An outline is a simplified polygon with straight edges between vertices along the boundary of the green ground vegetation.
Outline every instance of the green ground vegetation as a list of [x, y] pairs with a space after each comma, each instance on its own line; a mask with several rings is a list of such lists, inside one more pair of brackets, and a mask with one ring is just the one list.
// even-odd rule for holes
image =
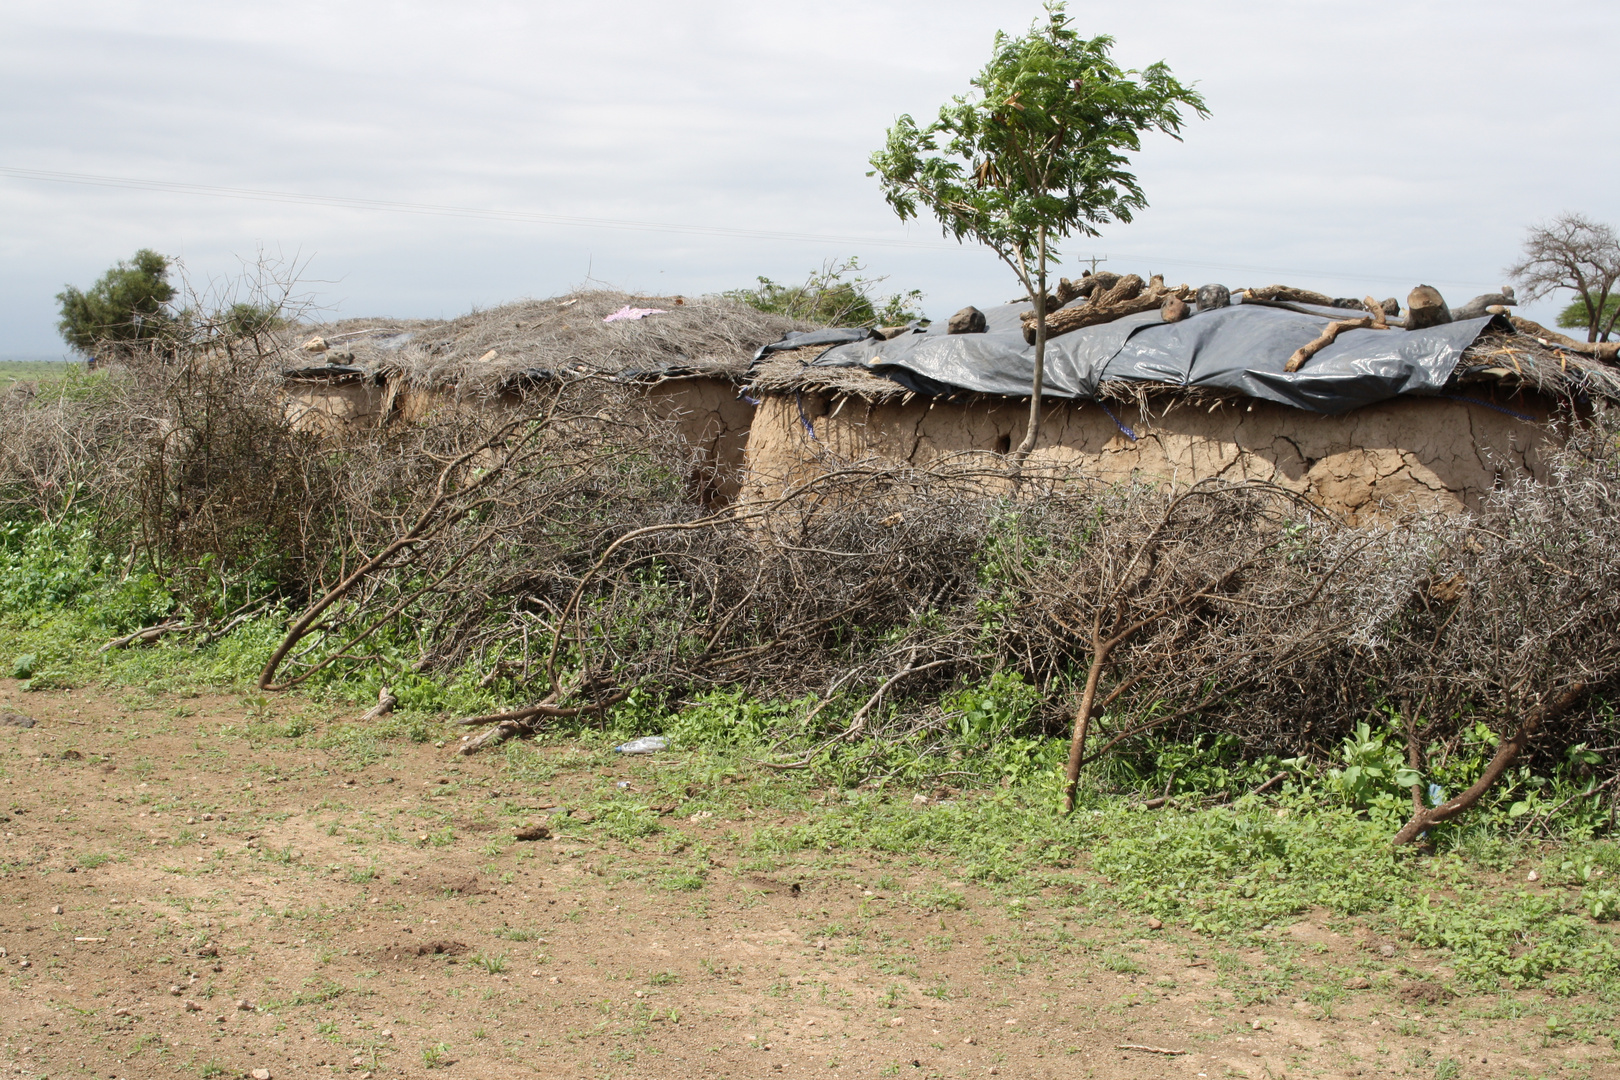
[[[1154, 918], [1220, 946], [1265, 943], [1278, 927], [1315, 912], [1444, 956], [1459, 992], [1535, 991], [1551, 1000], [1579, 994], [1593, 1030], [1608, 1030], [1620, 1000], [1620, 954], [1614, 932], [1620, 909], [1620, 846], [1613, 838], [1613, 805], [1590, 781], [1593, 750], [1577, 746], [1552, 766], [1522, 766], [1470, 814], [1436, 828], [1424, 848], [1392, 849], [1388, 838], [1411, 808], [1398, 714], [1374, 717], [1345, 739], [1331, 768], [1246, 754], [1236, 738], [1211, 733], [1182, 743], [1143, 737], [1087, 771], [1076, 814], [1054, 815], [1066, 741], [1042, 735], [1030, 724], [1040, 696], [1015, 675], [1003, 673], [941, 696], [947, 736], [828, 747], [794, 770], [764, 770], [757, 761], [782, 732], [803, 723], [811, 702], [763, 700], [723, 688], [678, 703], [633, 697], [611, 714], [492, 750], [515, 787], [537, 789], [557, 773], [548, 741], [587, 751], [580, 761], [607, 761], [624, 738], [660, 732], [671, 739], [675, 763], [644, 771], [635, 788], [596, 795], [585, 831], [624, 852], [617, 872], [669, 894], [701, 893], [712, 871], [703, 853], [657, 810], [674, 799], [686, 814], [789, 813], [787, 823], [761, 823], [727, 841], [754, 867], [861, 860], [939, 867], [994, 889], [1008, 903], [1059, 905], [1100, 918]], [[281, 633], [286, 613], [270, 611], [215, 640], [166, 639], [147, 647], [99, 651], [104, 641], [166, 617], [175, 604], [159, 579], [130, 570], [118, 552], [99, 550], [88, 527], [69, 515], [51, 522], [15, 515], [0, 526], [0, 664], [26, 691], [85, 686], [174, 691], [213, 689], [242, 694], [247, 714], [238, 734], [252, 743], [325, 748], [340, 769], [362, 769], [386, 756], [395, 740], [449, 742], [459, 731], [445, 720], [504, 704], [496, 690], [461, 681], [395, 673], [402, 708], [374, 724], [320, 719], [374, 698], [377, 682], [336, 678], [307, 687], [311, 710], [272, 721], [270, 702], [251, 687], [265, 652]], [[1480, 724], [1421, 779], [1444, 793], [1472, 782], [1492, 754], [1497, 737]], [[635, 849], [689, 855], [689, 863], [651, 873], [636, 869]], [[947, 888], [915, 901], [949, 907], [962, 901]]]

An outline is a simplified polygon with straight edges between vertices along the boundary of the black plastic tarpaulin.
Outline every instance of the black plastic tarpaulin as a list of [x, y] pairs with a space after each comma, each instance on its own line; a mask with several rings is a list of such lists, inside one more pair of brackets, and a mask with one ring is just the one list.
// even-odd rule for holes
[[[1104, 382], [1113, 380], [1233, 392], [1321, 413], [1338, 413], [1396, 396], [1440, 393], [1451, 379], [1463, 353], [1495, 317], [1468, 319], [1418, 331], [1359, 329], [1345, 332], [1293, 374], [1283, 369], [1292, 352], [1318, 336], [1329, 320], [1364, 314], [1336, 309], [1234, 304], [1166, 324], [1156, 310], [1064, 334], [1047, 342], [1044, 395], [1061, 398], [1095, 398]], [[810, 365], [817, 367], [859, 367], [932, 397], [965, 392], [1027, 397], [1033, 376], [1034, 348], [1023, 339], [1020, 317], [1029, 304], [1001, 305], [986, 312], [987, 333], [948, 335], [942, 323], [885, 342], [863, 331], [823, 331], [777, 347], [831, 346]]]

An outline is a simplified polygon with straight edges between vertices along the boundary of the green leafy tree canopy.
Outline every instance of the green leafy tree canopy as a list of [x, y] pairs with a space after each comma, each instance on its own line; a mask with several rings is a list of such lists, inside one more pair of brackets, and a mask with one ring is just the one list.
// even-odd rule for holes
[[57, 297], [62, 312], [58, 328], [67, 344], [87, 355], [94, 355], [97, 349], [109, 343], [127, 343], [159, 337], [167, 330], [170, 318], [165, 306], [175, 295], [175, 289], [167, 280], [169, 258], [149, 249], [140, 249], [129, 262], [121, 261], [84, 292], [69, 284]]
[[871, 156], [872, 174], [880, 178], [884, 196], [902, 220], [913, 219], [924, 207], [938, 218], [946, 235], [985, 244], [1012, 270], [1036, 305], [1037, 326], [1030, 426], [1018, 453], [1021, 460], [1035, 446], [1044, 373], [1046, 271], [1056, 260], [1053, 244], [1074, 234], [1091, 237], [1110, 221], [1128, 222], [1147, 202], [1127, 155], [1140, 149], [1142, 132], [1155, 130], [1179, 138], [1185, 108], [1203, 117], [1209, 114], [1202, 96], [1177, 80], [1162, 61], [1139, 71], [1122, 69], [1111, 59], [1112, 37], [1084, 38], [1071, 27], [1063, 2], [1048, 2], [1044, 26], [1038, 20], [1023, 38], [997, 32], [990, 62], [972, 81], [973, 91], [941, 107], [937, 119], [921, 128], [910, 115], [902, 115], [888, 131], [885, 147]]

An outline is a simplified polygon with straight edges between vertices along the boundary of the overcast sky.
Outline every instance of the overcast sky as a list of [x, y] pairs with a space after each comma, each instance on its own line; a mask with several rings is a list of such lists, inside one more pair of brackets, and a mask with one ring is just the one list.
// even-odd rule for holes
[[[985, 63], [995, 30], [1024, 31], [1040, 10], [1031, 0], [836, 1], [797, 5], [726, 2], [580, 4], [479, 2], [23, 2], [0, 0], [0, 168], [317, 196], [683, 226], [681, 231], [452, 216], [0, 176], [0, 356], [60, 354], [54, 295], [68, 282], [86, 287], [113, 262], [147, 246], [180, 258], [197, 281], [236, 272], [261, 249], [295, 261], [330, 315], [448, 316], [518, 298], [550, 296], [592, 279], [634, 291], [696, 294], [749, 284], [759, 275], [793, 281], [828, 259], [857, 256], [892, 289], [922, 288], [931, 317], [1016, 296], [1013, 278], [985, 251], [944, 242], [930, 220], [902, 227], [885, 205], [864, 163], [898, 113], [928, 117]], [[1134, 162], [1151, 204], [1133, 223], [1067, 249], [1070, 256], [1107, 255], [1110, 270], [1165, 273], [1171, 283], [1296, 284], [1340, 295], [1404, 296], [1418, 282], [1437, 285], [1454, 304], [1499, 286], [1529, 224], [1569, 208], [1620, 225], [1611, 85], [1620, 19], [1614, 0], [1182, 3], [1070, 5], [1080, 31], [1115, 35], [1119, 61], [1137, 67], [1162, 59], [1205, 94], [1213, 117], [1188, 124], [1183, 144], [1154, 135]], [[1549, 322], [1554, 305], [1526, 309]]]

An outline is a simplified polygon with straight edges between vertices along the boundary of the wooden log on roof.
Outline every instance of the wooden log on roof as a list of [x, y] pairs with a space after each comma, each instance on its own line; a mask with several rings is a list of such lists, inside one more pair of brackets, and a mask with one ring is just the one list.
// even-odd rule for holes
[[1383, 305], [1370, 296], [1366, 296], [1363, 302], [1366, 309], [1370, 314], [1372, 319], [1371, 326], [1376, 329], [1388, 329], [1387, 315]]
[[1299, 371], [1310, 358], [1335, 341], [1338, 335], [1352, 329], [1372, 327], [1372, 316], [1368, 315], [1353, 319], [1337, 320], [1329, 323], [1318, 337], [1295, 351], [1285, 365], [1285, 371], [1292, 373]]
[[1260, 300], [1302, 303], [1331, 307], [1336, 306], [1336, 299], [1315, 291], [1274, 284], [1260, 288], [1244, 290], [1247, 296]]
[[1559, 346], [1575, 352], [1612, 363], [1620, 359], [1620, 342], [1582, 342], [1522, 317], [1510, 315], [1509, 320], [1516, 331], [1549, 344]]
[[1452, 321], [1451, 313], [1439, 291], [1428, 285], [1420, 285], [1411, 291], [1408, 298], [1406, 324], [1408, 330], [1426, 329], [1433, 326], [1446, 324]]
[[[1047, 316], [1047, 335], [1049, 339], [1086, 327], [1106, 323], [1126, 316], [1163, 308], [1170, 298], [1178, 299], [1184, 303], [1195, 298], [1194, 290], [1184, 285], [1171, 289], [1164, 288], [1161, 277], [1155, 276], [1152, 286], [1133, 274], [1120, 279], [1114, 286], [1101, 293], [1094, 293], [1089, 303], [1080, 307], [1066, 308]], [[1035, 316], [1033, 310], [1021, 316], [1026, 343], [1034, 344], [1036, 328]]]

